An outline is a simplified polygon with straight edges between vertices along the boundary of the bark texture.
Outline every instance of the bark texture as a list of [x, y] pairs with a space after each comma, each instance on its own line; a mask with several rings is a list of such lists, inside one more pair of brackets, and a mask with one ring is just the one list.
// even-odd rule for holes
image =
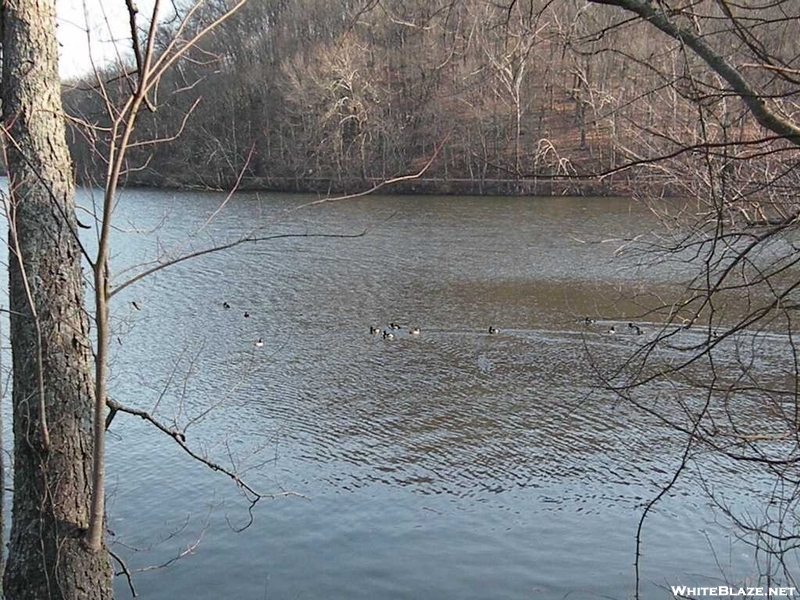
[[93, 385], [88, 338], [89, 321], [84, 310], [80, 249], [75, 237], [74, 190], [66, 142], [58, 76], [55, 31], [55, 0], [0, 0], [4, 18], [2, 95], [4, 104], [3, 119], [6, 128], [10, 195], [9, 270], [13, 372], [14, 492], [9, 554], [4, 580], [6, 597], [16, 600], [71, 599], [105, 600], [112, 597], [110, 564], [105, 548], [92, 553], [82, 541], [90, 513]]

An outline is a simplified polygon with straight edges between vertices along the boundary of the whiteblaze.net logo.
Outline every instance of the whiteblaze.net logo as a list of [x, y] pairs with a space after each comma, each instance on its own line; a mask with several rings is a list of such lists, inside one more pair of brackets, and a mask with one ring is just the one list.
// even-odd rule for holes
[[796, 588], [792, 587], [732, 587], [728, 586], [706, 587], [672, 586], [671, 587], [674, 598], [690, 598], [710, 596], [715, 597], [764, 597], [768, 598], [789, 597], [798, 597]]

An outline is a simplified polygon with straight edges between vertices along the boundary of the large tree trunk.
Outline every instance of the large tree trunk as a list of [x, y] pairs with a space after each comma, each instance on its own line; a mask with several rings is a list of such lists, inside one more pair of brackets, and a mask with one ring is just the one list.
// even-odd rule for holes
[[88, 339], [88, 319], [84, 311], [80, 248], [75, 236], [74, 191], [66, 142], [58, 76], [55, 31], [55, 0], [0, 0], [5, 22], [2, 92], [7, 139], [10, 204], [9, 260], [12, 356], [13, 360], [14, 474], [13, 517], [5, 579], [5, 596], [15, 600], [38, 599], [107, 599], [112, 597], [110, 566], [105, 548], [92, 552], [82, 541], [90, 513], [93, 387]]

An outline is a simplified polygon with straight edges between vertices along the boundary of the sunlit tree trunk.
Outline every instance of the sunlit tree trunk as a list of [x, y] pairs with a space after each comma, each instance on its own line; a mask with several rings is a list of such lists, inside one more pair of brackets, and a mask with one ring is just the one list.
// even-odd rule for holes
[[110, 566], [105, 548], [89, 551], [83, 540], [89, 517], [91, 478], [93, 384], [88, 339], [88, 319], [84, 311], [81, 272], [81, 251], [77, 241], [73, 183], [66, 144], [58, 75], [55, 30], [55, 0], [18, 0], [2, 2], [5, 24], [2, 91], [9, 178], [9, 260], [12, 356], [13, 361], [14, 475], [13, 517], [5, 579], [5, 597], [16, 599], [107, 599], [112, 597]]

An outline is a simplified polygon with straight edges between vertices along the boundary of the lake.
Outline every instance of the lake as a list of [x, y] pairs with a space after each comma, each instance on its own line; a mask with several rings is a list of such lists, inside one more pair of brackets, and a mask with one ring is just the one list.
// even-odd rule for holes
[[[127, 562], [141, 598], [340, 598], [344, 599], [627, 598], [633, 594], [636, 526], [644, 506], [673, 477], [686, 441], [603, 389], [593, 367], [613, 367], [660, 325], [645, 318], [646, 297], [670, 294], [690, 273], [685, 265], [646, 264], [626, 240], [658, 234], [662, 228], [647, 209], [625, 199], [574, 198], [376, 197], [303, 207], [311, 196], [238, 194], [208, 222], [225, 198], [220, 194], [126, 190], [116, 211], [112, 266], [119, 284], [148, 261], [230, 242], [246, 235], [289, 237], [247, 243], [173, 266], [123, 290], [113, 301], [114, 329], [111, 393], [120, 402], [153, 412], [168, 425], [187, 426], [187, 443], [237, 471], [257, 490], [278, 495], [252, 508], [231, 480], [191, 460], [173, 441], [134, 417], [117, 414], [108, 438], [108, 502], [112, 549]], [[738, 508], [757, 510], [769, 482], [739, 466], [700, 455], [644, 524], [641, 571], [643, 598], [670, 598], [669, 585], [737, 585], [757, 581], [760, 565], [751, 547], [738, 540], [702, 489], [710, 483]], [[370, 325], [388, 330], [392, 321], [401, 325], [393, 341], [370, 333]], [[118, 598], [131, 597], [124, 577], [114, 581]], [[89, 207], [98, 194], [84, 189], [78, 202]], [[628, 321], [638, 322], [644, 335], [629, 334]]]

